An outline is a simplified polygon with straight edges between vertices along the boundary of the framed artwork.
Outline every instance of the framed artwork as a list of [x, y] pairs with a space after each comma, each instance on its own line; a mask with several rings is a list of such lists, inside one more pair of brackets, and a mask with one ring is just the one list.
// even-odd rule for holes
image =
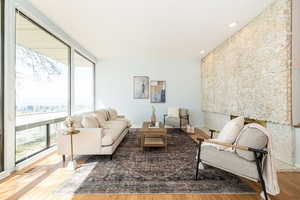
[[135, 76], [133, 77], [134, 99], [148, 99], [149, 97], [149, 77], [145, 76]]
[[150, 85], [150, 97], [151, 103], [165, 103], [166, 101], [166, 81], [157, 81], [151, 80]]

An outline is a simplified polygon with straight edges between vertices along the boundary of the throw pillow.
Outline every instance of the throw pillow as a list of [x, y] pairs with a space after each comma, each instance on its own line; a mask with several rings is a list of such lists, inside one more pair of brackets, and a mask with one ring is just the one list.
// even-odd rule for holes
[[82, 119], [82, 115], [80, 114], [76, 114], [78, 115], [74, 115], [71, 117], [74, 124], [73, 125], [74, 128], [82, 128], [82, 124], [81, 123]]
[[[243, 117], [239, 117], [230, 121], [225, 125], [216, 139], [217, 141], [230, 144], [233, 144], [238, 136], [241, 130], [244, 126], [244, 119]], [[224, 149], [228, 147], [220, 147], [220, 149]]]
[[99, 110], [97, 111], [93, 114], [96, 119], [97, 119], [99, 126], [99, 127], [103, 127], [105, 123], [107, 118], [106, 115], [106, 111], [102, 110]]
[[[266, 147], [267, 146], [268, 138], [265, 133], [258, 129], [259, 128], [252, 127], [252, 124], [248, 124], [242, 129], [235, 143], [236, 145], [241, 146], [245, 146], [257, 149], [262, 149]], [[236, 149], [236, 153], [241, 157], [249, 161], [254, 161], [255, 159], [253, 152], [252, 152], [241, 150]], [[261, 125], [255, 124], [255, 126], [259, 126]], [[263, 129], [265, 128], [261, 126], [260, 128]]]
[[92, 115], [87, 115], [83, 116], [81, 123], [84, 128], [99, 128], [99, 125], [97, 119]]
[[95, 111], [96, 112], [103, 112], [105, 117], [105, 121], [108, 121], [109, 119], [109, 115], [107, 110], [105, 109], [100, 109]]
[[107, 122], [109, 119], [110, 121], [109, 111], [106, 109], [102, 110], [105, 112]]
[[108, 108], [109, 118], [111, 120], [113, 120], [117, 118], [117, 111], [114, 109], [110, 108], [109, 110]]

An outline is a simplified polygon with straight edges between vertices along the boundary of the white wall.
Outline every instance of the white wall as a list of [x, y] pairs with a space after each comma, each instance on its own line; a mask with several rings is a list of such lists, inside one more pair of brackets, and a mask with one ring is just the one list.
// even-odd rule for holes
[[191, 123], [194, 125], [202, 125], [201, 100], [200, 96], [201, 90], [200, 60], [161, 61], [147, 60], [135, 60], [109, 60], [99, 61], [96, 68], [96, 108], [111, 107], [115, 108], [136, 124], [139, 125], [144, 121], [150, 119], [151, 111], [151, 104], [149, 100], [133, 100], [133, 76], [149, 76], [150, 80], [166, 80], [166, 103], [153, 104], [156, 108], [157, 112], [156, 113], [159, 120], [163, 121], [163, 116], [167, 111], [167, 107], [184, 107], [190, 109]]

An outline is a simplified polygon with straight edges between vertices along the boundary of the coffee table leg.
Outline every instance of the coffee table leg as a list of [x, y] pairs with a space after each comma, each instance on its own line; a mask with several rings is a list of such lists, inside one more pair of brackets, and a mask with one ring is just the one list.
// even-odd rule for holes
[[164, 140], [165, 144], [165, 151], [166, 153], [168, 148], [167, 145], [167, 135], [164, 135], [164, 138], [165, 142]]
[[144, 144], [145, 136], [141, 136], [140, 140], [141, 148], [142, 152], [144, 152]]

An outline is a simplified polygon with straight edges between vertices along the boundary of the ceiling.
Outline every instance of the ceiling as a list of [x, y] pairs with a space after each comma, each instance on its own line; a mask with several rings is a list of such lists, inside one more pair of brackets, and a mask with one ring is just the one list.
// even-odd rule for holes
[[[77, 0], [29, 0], [32, 4], [83, 46], [100, 59], [199, 59], [245, 25], [272, 3], [277, 0], [208, 0], [204, 1], [196, 0], [191, 0], [187, 1], [181, 0], [128, 0], [124, 1], [90, 0], [81, 1]], [[237, 22], [237, 26], [230, 28], [228, 25], [233, 22]], [[200, 50], [205, 50], [204, 54], [200, 54]]]

